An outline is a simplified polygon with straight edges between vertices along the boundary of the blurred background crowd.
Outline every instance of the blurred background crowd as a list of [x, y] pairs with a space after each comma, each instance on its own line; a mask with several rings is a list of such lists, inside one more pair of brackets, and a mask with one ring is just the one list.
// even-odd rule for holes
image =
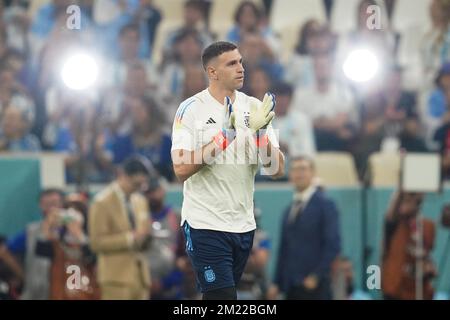
[[[57, 152], [64, 156], [65, 180], [85, 192], [92, 183], [107, 184], [115, 178], [117, 167], [132, 155], [138, 154], [150, 160], [159, 177], [151, 180], [146, 191], [155, 229], [171, 233], [153, 242], [152, 298], [195, 298], [197, 294], [194, 277], [184, 254], [184, 244], [178, 228], [178, 214], [164, 202], [166, 182], [175, 182], [170, 155], [172, 123], [179, 103], [208, 86], [200, 58], [202, 50], [215, 40], [226, 40], [236, 43], [243, 58], [245, 73], [244, 92], [261, 99], [267, 91], [274, 92], [277, 102], [274, 127], [279, 130], [280, 145], [288, 160], [305, 155], [313, 158], [324, 152], [346, 153], [355, 163], [357, 181], [366, 182], [369, 156], [377, 152], [436, 152], [442, 155], [443, 176], [450, 178], [450, 1], [446, 0], [251, 0], [5, 0], [0, 3], [0, 150], [1, 154]], [[58, 257], [58, 251], [39, 239], [42, 223], [52, 225], [51, 209], [64, 207], [71, 223], [68, 232], [78, 245], [72, 259], [82, 259], [88, 275], [94, 270], [95, 256], [87, 245], [85, 221], [88, 215], [89, 193], [63, 194], [61, 190], [52, 189], [42, 192], [39, 202], [44, 219], [38, 225], [35, 237], [22, 233], [2, 242], [0, 254], [7, 265], [8, 290], [0, 291], [12, 299], [28, 293], [32, 298], [69, 297], [50, 294], [65, 290], [49, 287], [49, 283], [32, 283], [30, 291], [25, 290], [27, 282], [40, 282], [26, 270], [49, 272], [52, 259]], [[77, 52], [89, 53], [98, 62], [98, 79], [92, 87], [79, 91], [71, 89], [62, 79], [61, 72], [67, 59]], [[267, 264], [270, 239], [262, 232], [255, 240], [255, 255], [250, 261], [247, 289], [258, 297], [265, 297], [267, 282], [258, 289], [253, 288]], [[69, 5], [80, 7], [80, 28], [68, 28]], [[342, 257], [339, 266], [351, 280], [351, 261]], [[92, 280], [86, 284], [92, 287], [84, 298], [99, 297]], [[66, 277], [55, 266], [51, 277]], [[48, 257], [44, 264], [37, 256]]]
[[[170, 156], [170, 131], [175, 112], [181, 101], [205, 88], [207, 83], [200, 59], [202, 49], [216, 39], [224, 39], [237, 43], [244, 60], [246, 76], [244, 92], [261, 99], [266, 91], [273, 91], [277, 97], [277, 116], [275, 126], [279, 131], [282, 146], [288, 156], [328, 151], [347, 151], [354, 157], [360, 177], [364, 174], [368, 157], [371, 153], [386, 149], [403, 149], [416, 152], [439, 151], [443, 152], [445, 168], [449, 167], [447, 127], [449, 121], [450, 79], [450, 10], [448, 0], [416, 1], [423, 4], [418, 8], [395, 8], [403, 1], [312, 1], [298, 2], [299, 17], [290, 25], [286, 15], [293, 3], [289, 1], [231, 1], [227, 4], [219, 1], [62, 1], [5, 1], [0, 8], [0, 120], [0, 150], [8, 152], [26, 151], [30, 152], [51, 151], [64, 153], [68, 182], [105, 183], [111, 179], [114, 167], [131, 154], [138, 153], [148, 157], [160, 173], [170, 181], [174, 179]], [[97, 57], [100, 65], [97, 86], [81, 93], [68, 89], [61, 79], [61, 69], [65, 59], [82, 49]], [[373, 78], [361, 84], [348, 78], [341, 69], [348, 55], [355, 48], [369, 48], [378, 58], [379, 70]], [[71, 4], [78, 4], [81, 9], [80, 30], [69, 30], [66, 25], [69, 16], [66, 10]], [[370, 68], [371, 58], [359, 55], [350, 63], [350, 77], [352, 68]], [[379, 25], [370, 26], [373, 13], [378, 14]], [[373, 5], [379, 5], [377, 13], [366, 9]], [[402, 22], [413, 15], [414, 23]]]

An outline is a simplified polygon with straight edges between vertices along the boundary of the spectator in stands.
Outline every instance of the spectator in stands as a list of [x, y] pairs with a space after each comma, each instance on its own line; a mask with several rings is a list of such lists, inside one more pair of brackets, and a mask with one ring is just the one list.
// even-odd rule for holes
[[0, 300], [10, 300], [19, 298], [19, 291], [23, 281], [23, 272], [22, 268], [18, 262], [14, 257], [9, 251], [5, 243], [6, 239], [0, 235]]
[[153, 230], [153, 239], [147, 252], [152, 280], [152, 299], [177, 299], [181, 298], [181, 272], [175, 268], [176, 253], [180, 227], [179, 226], [180, 221], [178, 213], [169, 205], [165, 203], [166, 187], [166, 183], [162, 178], [156, 177], [150, 178], [148, 187], [145, 193], [149, 206], [151, 214], [150, 218], [152, 222]]
[[101, 119], [103, 123], [111, 132], [111, 133], [123, 135], [128, 134], [132, 131], [132, 120], [131, 111], [134, 101], [140, 99], [146, 95], [152, 96], [159, 101], [159, 94], [155, 87], [149, 81], [146, 66], [138, 62], [132, 64], [127, 66], [125, 81], [120, 87], [114, 87], [107, 91], [103, 97], [103, 101], [101, 113]]
[[[153, 66], [147, 56], [143, 57], [139, 56], [139, 42], [141, 37], [141, 31], [139, 25], [134, 23], [123, 25], [120, 30], [114, 51], [117, 54], [112, 56], [113, 60], [108, 63], [107, 69], [108, 79], [103, 79], [108, 86], [119, 86], [126, 82], [127, 71], [130, 66], [136, 64], [140, 64], [145, 67], [147, 82], [153, 83], [156, 72]], [[109, 51], [107, 54], [111, 54]]]
[[143, 0], [139, 2], [139, 6], [137, 10], [135, 19], [140, 28], [140, 43], [139, 56], [142, 58], [149, 58], [151, 61], [152, 57], [153, 45], [155, 40], [158, 28], [162, 18], [160, 11], [153, 5], [152, 0]]
[[149, 238], [151, 233], [147, 201], [139, 192], [143, 190], [152, 169], [150, 163], [143, 157], [128, 158], [121, 167], [117, 179], [105, 189], [97, 194], [90, 208], [88, 221], [90, 244], [92, 249], [98, 256], [97, 278], [101, 289], [101, 298], [108, 300], [114, 299], [133, 300], [139, 299], [144, 300], [148, 299], [149, 294], [150, 278], [149, 269], [144, 252], [148, 245]]
[[385, 84], [382, 92], [385, 103], [385, 118], [387, 135], [396, 136], [402, 131], [404, 121], [408, 118], [410, 118], [417, 114], [416, 105], [416, 93], [411, 91], [407, 91], [403, 89], [402, 72], [402, 67], [395, 65], [388, 70], [385, 80]]
[[12, 73], [13, 78], [15, 81], [14, 85], [12, 89], [27, 96], [30, 93], [27, 87], [30, 85], [29, 80], [30, 75], [28, 68], [26, 64], [26, 56], [22, 53], [14, 49], [10, 49], [5, 52], [4, 56], [0, 60], [1, 64], [8, 70]]
[[2, 119], [0, 131], [0, 151], [21, 152], [37, 152], [41, 149], [39, 141], [34, 135], [28, 133], [31, 126], [31, 121], [28, 115], [19, 108], [14, 105], [10, 105], [5, 109]]
[[[7, 43], [7, 34], [5, 28], [0, 26], [0, 59], [2, 59], [5, 54], [6, 54], [8, 46]], [[1, 24], [1, 19], [0, 22]]]
[[[185, 100], [201, 90], [201, 88], [205, 88], [207, 85], [207, 79], [205, 75], [204, 71], [202, 67], [197, 65], [186, 66], [185, 71], [185, 77], [183, 93], [182, 99], [180, 102]], [[175, 113], [172, 113], [169, 119], [172, 119], [175, 115]]]
[[384, 238], [382, 266], [382, 291], [385, 299], [408, 300], [416, 299], [416, 285], [417, 281], [416, 277], [417, 267], [420, 262], [422, 272], [423, 290], [419, 295], [428, 300], [433, 298], [434, 291], [432, 285], [432, 280], [436, 275], [436, 271], [431, 258], [431, 252], [434, 246], [435, 234], [435, 227], [434, 222], [426, 218], [423, 218], [420, 212], [424, 194], [405, 192], [400, 192], [395, 193], [386, 214], [384, 225]]
[[[51, 212], [52, 218], [52, 224], [43, 229], [43, 237], [38, 240], [36, 246], [36, 253], [38, 256], [45, 257], [51, 260], [50, 279], [50, 294], [49, 298], [52, 300], [90, 300], [99, 298], [99, 292], [96, 282], [94, 271], [95, 256], [91, 251], [89, 247], [87, 235], [86, 221], [87, 215], [87, 201], [82, 200], [82, 195], [72, 194], [67, 197], [66, 209], [59, 212]], [[76, 265], [79, 268], [82, 279], [79, 283], [75, 281], [69, 281], [74, 271], [67, 268], [72, 265]]]
[[[194, 63], [189, 63], [185, 65], [178, 65], [175, 63], [167, 65], [165, 77], [167, 76], [164, 83], [161, 83], [160, 91], [166, 93], [162, 94], [166, 97], [160, 99], [161, 110], [164, 114], [166, 120], [173, 119], [178, 108], [181, 102], [201, 91], [207, 86], [207, 80], [203, 68], [199, 63], [198, 65], [198, 60]], [[168, 95], [170, 90], [169, 83], [171, 77], [174, 82], [174, 88], [176, 87], [177, 94], [173, 95]], [[171, 123], [167, 122], [165, 125], [165, 130], [171, 130]], [[182, 81], [181, 85], [178, 81]], [[179, 86], [183, 86], [180, 89]]]
[[35, 117], [35, 105], [30, 97], [28, 88], [26, 86], [27, 82], [25, 78], [28, 75], [24, 71], [23, 65], [24, 63], [23, 56], [14, 51], [8, 50], [0, 61], [0, 120], [2, 112], [9, 104], [13, 104], [20, 108], [25, 113], [29, 115], [31, 121], [33, 121]]
[[45, 229], [49, 229], [53, 223], [52, 221], [56, 213], [60, 212], [64, 204], [64, 197], [62, 192], [58, 189], [47, 189], [41, 192], [39, 200], [40, 214], [44, 220], [28, 224], [25, 230], [15, 235], [9, 239], [7, 245], [9, 251], [19, 258], [19, 260], [24, 261], [24, 287], [21, 298], [27, 300], [48, 300], [50, 292], [50, 267], [51, 263], [48, 259], [40, 257], [35, 253], [37, 240], [43, 237]]
[[[22, 54], [26, 54], [28, 49], [28, 32], [30, 21], [26, 8], [26, 4], [18, 1], [13, 1], [3, 12], [0, 7], [0, 28], [6, 32], [7, 36], [7, 42], [9, 47], [22, 53]], [[1, 25], [2, 16], [4, 21], [4, 26]]]
[[314, 77], [312, 56], [312, 52], [316, 46], [318, 37], [322, 28], [319, 22], [313, 18], [304, 23], [300, 30], [298, 40], [293, 53], [290, 57], [288, 62], [289, 68], [286, 68], [284, 76], [284, 80], [290, 84], [295, 88], [299, 86], [308, 86], [314, 83]]
[[234, 20], [235, 25], [228, 33], [226, 39], [231, 42], [238, 44], [240, 44], [244, 37], [247, 33], [256, 34], [262, 37], [264, 45], [275, 56], [277, 56], [280, 48], [277, 40], [273, 32], [269, 26], [264, 24], [264, 14], [263, 9], [251, 1], [242, 1], [242, 2], [235, 11]]
[[423, 138], [421, 134], [422, 130], [421, 129], [421, 124], [419, 118], [417, 114], [410, 114], [404, 119], [403, 128], [399, 135], [400, 144], [400, 148], [409, 152], [427, 152], [428, 149]]
[[150, 160], [160, 174], [170, 180], [173, 179], [172, 165], [170, 152], [171, 146], [171, 139], [169, 135], [163, 132], [163, 128], [165, 120], [163, 115], [154, 99], [146, 96], [135, 101], [130, 111], [132, 118], [132, 131], [128, 134], [118, 134], [107, 137], [106, 143], [108, 150], [111, 152], [114, 165], [122, 163], [125, 159], [134, 154], [140, 154]]
[[430, 6], [430, 11], [432, 26], [431, 30], [424, 36], [421, 47], [422, 59], [425, 86], [427, 87], [431, 85], [441, 65], [450, 60], [450, 2], [443, 0], [433, 0]]
[[255, 69], [262, 68], [270, 77], [274, 81], [278, 81], [282, 79], [284, 70], [283, 67], [266, 43], [261, 35], [255, 32], [249, 32], [242, 36], [239, 46], [239, 48], [243, 58], [243, 62], [246, 72], [250, 72]]
[[192, 66], [196, 66], [200, 67], [200, 60], [203, 44], [198, 32], [194, 30], [187, 29], [182, 32], [178, 33], [173, 42], [171, 57], [162, 67], [162, 73], [159, 84], [162, 97], [166, 103], [173, 104], [179, 104], [182, 100], [184, 85], [186, 79], [185, 69]]
[[385, 136], [384, 126], [385, 120], [385, 107], [386, 105], [380, 88], [377, 88], [366, 95], [360, 107], [360, 120], [361, 122], [358, 134], [352, 146], [351, 150], [354, 157], [360, 180], [367, 177], [367, 161], [370, 155], [371, 154], [381, 150], [382, 143]]
[[289, 177], [295, 188], [293, 201], [283, 214], [280, 236], [281, 240], [276, 263], [275, 284], [269, 289], [268, 298], [276, 298], [280, 291], [285, 294], [287, 299], [331, 299], [330, 272], [332, 263], [340, 251], [339, 214], [334, 202], [325, 195], [323, 191], [319, 190], [314, 186], [313, 181], [315, 174], [314, 162], [309, 158], [303, 156], [291, 159]]
[[450, 176], [450, 63], [443, 66], [437, 80], [440, 85], [439, 93], [443, 95], [441, 108], [438, 112], [442, 114], [441, 117], [441, 124], [436, 130], [434, 134], [434, 140], [438, 143], [440, 152], [442, 157], [443, 173], [445, 178], [448, 179]]
[[[138, 17], [140, 6], [144, 7], [146, 6], [145, 1], [126, 0], [118, 1], [99, 0], [94, 2], [92, 9], [92, 16], [96, 26], [96, 36], [105, 54], [108, 55], [117, 50], [116, 43], [122, 28], [127, 25], [132, 24], [134, 20], [142, 27], [144, 26], [138, 23]], [[145, 53], [148, 53], [148, 39], [144, 39], [144, 37], [140, 37], [141, 44], [139, 47], [140, 58], [146, 58]]]
[[[5, 30], [6, 29], [4, 19], [5, 6], [4, 2], [0, 2], [0, 28], [1, 30]], [[1, 59], [1, 55], [0, 57]]]
[[[259, 226], [255, 232], [252, 249], [240, 280], [237, 286], [237, 296], [239, 300], [261, 300], [265, 299], [268, 285], [267, 280], [266, 271], [265, 271], [269, 260], [271, 247], [271, 242], [267, 234]], [[260, 225], [261, 210], [256, 207], [254, 208], [256, 224]]]
[[246, 90], [248, 95], [255, 97], [262, 101], [266, 92], [269, 92], [272, 85], [271, 77], [266, 73], [264, 69], [260, 68], [255, 68], [250, 71], [248, 76], [248, 89]]
[[303, 113], [294, 109], [292, 97], [293, 97], [293, 89], [288, 83], [277, 83], [272, 88], [272, 92], [275, 94], [277, 103], [276, 108], [277, 117], [273, 121], [273, 126], [278, 130], [280, 147], [288, 157], [295, 157], [301, 155], [306, 155], [313, 156], [316, 151], [313, 128], [311, 120]]
[[188, 0], [184, 2], [183, 20], [183, 24], [178, 28], [170, 33], [167, 37], [163, 50], [163, 62], [170, 58], [173, 50], [174, 45], [179, 37], [187, 31], [196, 31], [202, 48], [208, 46], [213, 40], [213, 36], [207, 28], [206, 16], [205, 7], [204, 1], [198, 0]]
[[295, 93], [293, 106], [296, 110], [300, 111], [309, 116], [313, 122], [317, 151], [331, 151], [329, 150], [344, 151], [349, 150], [350, 143], [353, 139], [355, 134], [356, 110], [352, 96], [344, 86], [341, 87], [334, 78], [334, 56], [330, 53], [316, 54], [313, 59], [315, 82], [315, 86], [308, 88], [298, 88]]
[[[435, 80], [435, 89], [430, 94], [428, 98], [428, 104], [425, 116], [425, 120], [428, 137], [434, 140], [435, 133], [439, 128], [444, 126], [448, 121], [446, 114], [448, 113], [448, 106], [450, 102], [449, 96], [450, 88], [450, 62], [445, 64], [441, 67]], [[431, 143], [432, 148], [438, 150], [443, 147], [439, 141], [436, 141], [436, 147]]]
[[[181, 102], [201, 91], [207, 86], [207, 79], [203, 67], [198, 64], [190, 64], [183, 66], [183, 71], [179, 70], [183, 75], [183, 85], [182, 94], [180, 98], [175, 97], [177, 96], [170, 97], [166, 97], [163, 101], [167, 101], [163, 110], [161, 110], [165, 113], [166, 119], [173, 119], [178, 108]], [[170, 129], [170, 123], [168, 123], [166, 129]]]
[[109, 166], [110, 158], [106, 153], [103, 144], [96, 143], [104, 128], [104, 123], [98, 119], [99, 108], [94, 97], [87, 95], [81, 95], [72, 91], [61, 88], [54, 91], [54, 97], [48, 99], [47, 111], [48, 119], [44, 129], [43, 141], [48, 149], [65, 155], [66, 179], [69, 183], [78, 183], [79, 185], [88, 182], [104, 183], [110, 180], [112, 173]]

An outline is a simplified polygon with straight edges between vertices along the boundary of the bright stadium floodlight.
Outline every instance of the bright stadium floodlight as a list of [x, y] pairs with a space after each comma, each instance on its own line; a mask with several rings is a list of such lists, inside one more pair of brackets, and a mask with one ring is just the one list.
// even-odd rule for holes
[[88, 88], [96, 82], [98, 74], [98, 66], [94, 58], [88, 54], [82, 53], [78, 53], [68, 58], [63, 65], [61, 74], [64, 84], [71, 89], [76, 90], [83, 90]]
[[371, 51], [367, 49], [358, 49], [351, 52], [346, 59], [343, 65], [343, 70], [346, 77], [355, 82], [366, 82], [374, 78], [377, 73], [379, 69], [379, 60], [377, 56]]

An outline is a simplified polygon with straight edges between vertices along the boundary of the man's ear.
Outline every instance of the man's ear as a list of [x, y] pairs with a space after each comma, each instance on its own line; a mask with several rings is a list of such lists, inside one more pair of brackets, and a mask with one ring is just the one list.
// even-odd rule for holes
[[218, 80], [217, 72], [215, 68], [213, 66], [209, 65], [207, 68], [208, 79], [209, 78], [214, 80]]

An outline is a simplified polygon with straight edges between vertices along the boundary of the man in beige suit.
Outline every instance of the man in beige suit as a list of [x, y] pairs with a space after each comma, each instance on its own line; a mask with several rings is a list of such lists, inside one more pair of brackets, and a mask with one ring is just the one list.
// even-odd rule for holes
[[98, 280], [101, 290], [101, 297], [105, 300], [128, 300], [149, 299], [150, 280], [149, 269], [143, 251], [147, 246], [150, 236], [150, 226], [148, 205], [145, 198], [139, 193], [143, 188], [150, 174], [150, 168], [142, 158], [129, 158], [120, 169], [117, 180], [96, 196], [89, 213], [89, 231], [91, 246], [98, 256]]

